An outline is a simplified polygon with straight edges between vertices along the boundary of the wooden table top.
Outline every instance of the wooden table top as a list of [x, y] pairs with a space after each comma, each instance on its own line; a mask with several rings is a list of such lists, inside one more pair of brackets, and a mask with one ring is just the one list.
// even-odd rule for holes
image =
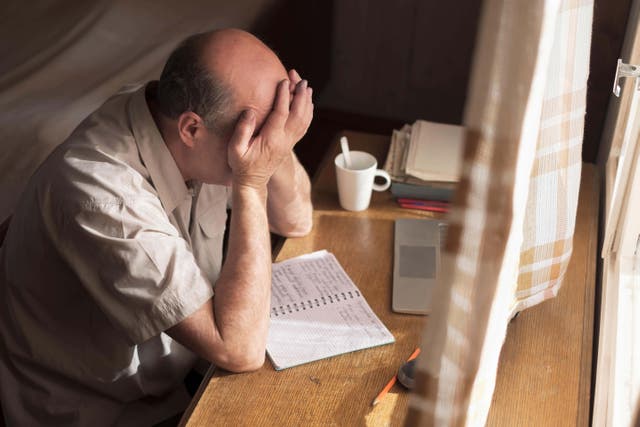
[[[379, 425], [402, 425], [406, 414], [409, 393], [396, 384], [378, 406], [372, 407], [371, 402], [415, 348], [420, 345], [420, 336], [428, 317], [393, 313], [391, 309], [391, 291], [393, 264], [393, 228], [395, 219], [401, 217], [436, 217], [433, 213], [398, 208], [390, 192], [374, 193], [368, 210], [355, 213], [342, 210], [338, 203], [333, 160], [338, 151], [336, 140], [319, 169], [313, 185], [314, 229], [308, 236], [286, 240], [277, 256], [278, 261], [325, 248], [335, 255], [375, 312], [396, 338], [394, 344], [363, 350], [276, 372], [269, 361], [257, 372], [233, 374], [211, 368], [180, 423], [187, 426], [242, 425], [320, 425], [324, 426]], [[585, 329], [592, 331], [593, 291], [584, 291], [585, 277], [591, 289], [595, 270], [589, 268], [589, 260], [595, 259], [595, 239], [586, 246], [576, 245], [575, 268], [567, 276], [567, 281], [575, 281], [575, 286], [566, 284], [558, 299], [522, 313], [509, 329], [498, 376], [498, 384], [489, 420], [491, 424], [516, 425], [506, 420], [535, 423], [530, 412], [517, 406], [528, 407], [525, 396], [533, 387], [554, 399], [554, 406], [569, 407], [563, 402], [583, 397], [591, 381], [578, 380], [577, 384], [565, 377], [580, 378], [591, 361], [591, 336]], [[346, 131], [352, 149], [368, 151], [378, 158], [380, 168], [388, 150], [389, 137]], [[567, 313], [565, 302], [571, 306], [571, 322], [558, 333], [546, 335], [542, 324], [549, 324], [548, 311]], [[598, 222], [578, 220], [578, 226], [585, 235]], [[585, 294], [580, 298], [564, 301], [575, 293]], [[595, 170], [587, 168], [593, 180]], [[590, 315], [591, 323], [582, 321]], [[556, 315], [552, 321], [561, 322]]]

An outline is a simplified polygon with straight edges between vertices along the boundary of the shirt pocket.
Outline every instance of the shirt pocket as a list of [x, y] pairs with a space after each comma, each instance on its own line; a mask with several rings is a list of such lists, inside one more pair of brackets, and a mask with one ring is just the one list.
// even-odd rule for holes
[[211, 212], [215, 209], [211, 209], [210, 211], [200, 216], [197, 221], [202, 232], [207, 238], [213, 238], [222, 234], [223, 234], [226, 229], [226, 221], [227, 217], [226, 212]]
[[211, 209], [200, 216], [197, 220], [198, 226], [192, 237], [192, 246], [195, 258], [199, 266], [208, 280], [214, 284], [219, 275], [222, 263], [223, 253], [223, 242], [227, 216], [225, 207], [221, 209]]

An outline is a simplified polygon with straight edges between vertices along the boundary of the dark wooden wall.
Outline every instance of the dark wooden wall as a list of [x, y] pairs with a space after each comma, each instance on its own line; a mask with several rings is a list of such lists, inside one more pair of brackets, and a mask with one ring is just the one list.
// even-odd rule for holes
[[[344, 128], [390, 133], [392, 128], [421, 119], [460, 124], [462, 118], [479, 15], [482, 1], [397, 0], [392, 2], [384, 0], [282, 0], [256, 24], [256, 32], [279, 53], [286, 65], [296, 67], [311, 83], [315, 90], [316, 115], [308, 136], [299, 144], [298, 152], [306, 167], [313, 171], [333, 133]], [[621, 49], [630, 0], [595, 0], [592, 49], [583, 154], [584, 161], [595, 162], [605, 117], [616, 61]]]
[[360, 0], [336, 1], [334, 13], [334, 46], [329, 83], [319, 98], [320, 106], [376, 117], [383, 117], [411, 123], [419, 118], [452, 123], [461, 123], [481, 0], [466, 1], [463, 7], [457, 2], [414, 0], [399, 0], [392, 2]]

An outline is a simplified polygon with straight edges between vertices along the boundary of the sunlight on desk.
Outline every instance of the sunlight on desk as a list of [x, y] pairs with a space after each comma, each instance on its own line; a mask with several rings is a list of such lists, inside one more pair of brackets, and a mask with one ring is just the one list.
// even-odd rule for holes
[[[392, 423], [394, 416], [394, 410], [398, 401], [399, 393], [388, 393], [372, 410], [370, 413], [365, 416], [365, 425], [368, 427], [386, 427], [392, 425], [396, 423]], [[397, 419], [397, 412], [395, 417]]]
[[[390, 193], [375, 193], [369, 210], [353, 213], [339, 209], [332, 160], [338, 149], [335, 143], [314, 181], [314, 228], [308, 236], [286, 240], [277, 257], [278, 261], [321, 249], [331, 250], [360, 290], [371, 307], [395, 337], [397, 343], [354, 352], [276, 372], [269, 362], [256, 372], [237, 375], [211, 371], [181, 422], [185, 426], [242, 425], [402, 426], [406, 416], [410, 392], [397, 385], [373, 408], [370, 403], [418, 345], [427, 317], [395, 313], [391, 311], [393, 228], [395, 218], [430, 217], [434, 215], [399, 208]], [[523, 313], [510, 325], [502, 352], [495, 393], [487, 424], [493, 426], [584, 425], [588, 423], [597, 229], [597, 182], [594, 166], [584, 164], [573, 258], [558, 297]], [[363, 149], [383, 160], [390, 139], [386, 136], [347, 132], [352, 149]]]

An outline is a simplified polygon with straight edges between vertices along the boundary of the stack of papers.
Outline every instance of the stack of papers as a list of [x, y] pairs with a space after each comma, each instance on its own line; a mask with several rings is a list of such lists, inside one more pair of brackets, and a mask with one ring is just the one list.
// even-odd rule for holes
[[456, 125], [444, 124], [418, 120], [412, 125], [405, 125], [402, 129], [393, 131], [389, 152], [385, 163], [384, 168], [392, 177], [391, 191], [396, 197], [417, 198], [435, 200], [450, 200], [461, 173], [464, 138], [464, 127]]

